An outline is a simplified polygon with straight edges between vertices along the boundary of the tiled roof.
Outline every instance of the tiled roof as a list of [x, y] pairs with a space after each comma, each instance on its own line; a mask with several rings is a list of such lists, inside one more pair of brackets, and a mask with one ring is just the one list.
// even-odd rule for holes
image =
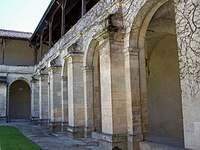
[[29, 39], [31, 37], [32, 33], [26, 32], [16, 31], [8, 30], [0, 29], [0, 37], [7, 37], [14, 38]]

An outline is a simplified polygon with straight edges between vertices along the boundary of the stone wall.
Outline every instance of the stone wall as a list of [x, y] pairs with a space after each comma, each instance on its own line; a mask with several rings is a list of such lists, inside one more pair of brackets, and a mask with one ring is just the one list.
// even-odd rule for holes
[[180, 76], [181, 80], [182, 98], [183, 115], [184, 129], [184, 134], [185, 144], [186, 148], [196, 149], [200, 149], [200, 120], [199, 116], [200, 110], [200, 71], [200, 37], [199, 39], [200, 31], [200, 21], [199, 17], [200, 13], [200, 4], [198, 0], [196, 1], [189, 0], [187, 1], [180, 0], [175, 2], [176, 14], [177, 36], [179, 52]]

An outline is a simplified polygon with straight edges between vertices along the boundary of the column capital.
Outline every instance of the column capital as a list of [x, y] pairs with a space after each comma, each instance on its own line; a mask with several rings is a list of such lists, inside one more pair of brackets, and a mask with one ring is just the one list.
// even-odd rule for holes
[[92, 66], [83, 66], [82, 70], [85, 71], [93, 71], [94, 67]]
[[47, 76], [48, 76], [48, 71], [45, 67], [44, 69], [39, 69], [37, 70], [38, 74], [38, 77]]
[[37, 83], [39, 80], [35, 75], [30, 78], [32, 78], [31, 82], [33, 83]]
[[50, 72], [54, 73], [54, 71], [61, 71], [62, 67], [60, 66], [50, 66], [49, 68], [48, 66], [48, 70], [47, 68], [48, 72]]
[[81, 62], [82, 64], [83, 60], [83, 55], [84, 57], [83, 53], [79, 53], [75, 54], [69, 54], [62, 58], [69, 63], [69, 62], [76, 63], [76, 62], [79, 63]]
[[140, 55], [139, 54], [140, 49], [136, 47], [126, 47], [128, 48], [124, 48], [123, 52], [124, 54], [128, 54], [136, 56]]
[[48, 77], [48, 74], [39, 74], [39, 78], [44, 78]]
[[40, 76], [44, 75], [48, 75], [48, 71], [46, 66], [47, 65], [43, 64], [41, 66], [36, 69], [36, 75]]
[[67, 81], [68, 77], [66, 76], [61, 76], [61, 78], [63, 81]]
[[49, 66], [47, 70], [49, 71], [50, 70], [61, 70], [62, 68], [63, 67], [59, 65], [57, 66]]

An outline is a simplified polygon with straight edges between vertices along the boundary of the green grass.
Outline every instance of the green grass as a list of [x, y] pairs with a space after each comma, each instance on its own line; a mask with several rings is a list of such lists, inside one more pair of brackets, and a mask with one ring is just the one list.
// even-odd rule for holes
[[14, 127], [0, 126], [0, 150], [41, 150], [41, 148], [37, 145], [27, 138], [22, 134], [15, 128]]

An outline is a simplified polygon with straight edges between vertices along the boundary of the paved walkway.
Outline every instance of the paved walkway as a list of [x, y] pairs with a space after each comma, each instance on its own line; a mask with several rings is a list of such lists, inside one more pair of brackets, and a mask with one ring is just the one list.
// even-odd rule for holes
[[31, 124], [28, 122], [19, 122], [17, 123], [0, 123], [0, 126], [13, 126], [20, 130], [23, 134], [31, 140], [38, 144], [43, 150], [102, 150], [99, 146], [99, 144], [97, 140], [93, 139], [79, 138], [81, 139], [74, 139], [70, 138], [63, 134], [51, 134], [47, 127], [42, 127], [35, 125]]

